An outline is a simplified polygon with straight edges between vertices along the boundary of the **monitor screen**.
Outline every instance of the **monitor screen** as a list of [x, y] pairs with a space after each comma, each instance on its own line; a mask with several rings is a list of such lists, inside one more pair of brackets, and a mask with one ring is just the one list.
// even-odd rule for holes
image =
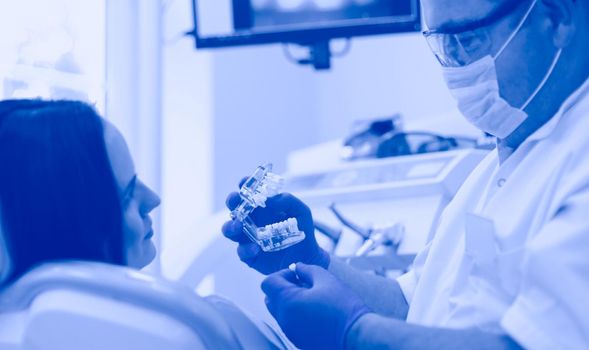
[[193, 0], [194, 9], [195, 35], [198, 47], [216, 47], [273, 43], [279, 42], [288, 43], [306, 43], [318, 40], [328, 40], [334, 38], [348, 38], [357, 36], [420, 31], [420, 19], [419, 0]]

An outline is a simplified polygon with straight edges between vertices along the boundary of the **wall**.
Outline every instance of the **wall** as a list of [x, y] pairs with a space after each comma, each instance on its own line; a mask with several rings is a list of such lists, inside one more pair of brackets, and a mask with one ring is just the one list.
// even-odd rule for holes
[[296, 66], [286, 61], [279, 46], [266, 46], [215, 51], [213, 55], [213, 77], [214, 169], [214, 209], [223, 209], [225, 196], [236, 189], [239, 180], [253, 171], [257, 165], [268, 161], [273, 163], [278, 171], [284, 170], [286, 156], [290, 151], [316, 143], [318, 122], [317, 115], [317, 88], [315, 84], [315, 74], [309, 69]]
[[179, 263], [179, 251], [188, 237], [197, 234], [194, 230], [194, 223], [209, 215], [212, 211], [213, 155], [213, 138], [212, 123], [213, 119], [212, 56], [211, 52], [195, 51], [193, 39], [183, 34], [192, 27], [192, 20], [189, 1], [169, 1], [164, 3], [163, 12], [163, 88], [162, 152], [163, 156], [162, 167], [162, 248], [161, 253], [163, 274], [171, 275]]
[[315, 117], [319, 120], [319, 140], [337, 139], [348, 133], [353, 120], [389, 116], [401, 111], [409, 125], [424, 121], [433, 116], [454, 109], [454, 104], [444, 85], [439, 64], [432, 54], [421, 34], [391, 35], [353, 39], [351, 51], [347, 56], [334, 60], [332, 71], [316, 75], [318, 106]]

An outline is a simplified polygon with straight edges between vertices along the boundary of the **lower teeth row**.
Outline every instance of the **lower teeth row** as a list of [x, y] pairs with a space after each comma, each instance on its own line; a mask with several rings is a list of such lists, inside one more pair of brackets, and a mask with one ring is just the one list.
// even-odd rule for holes
[[268, 225], [258, 230], [258, 236], [261, 238], [298, 232], [299, 231], [298, 227], [298, 223], [296, 218], [290, 218], [286, 220], [281, 222]]

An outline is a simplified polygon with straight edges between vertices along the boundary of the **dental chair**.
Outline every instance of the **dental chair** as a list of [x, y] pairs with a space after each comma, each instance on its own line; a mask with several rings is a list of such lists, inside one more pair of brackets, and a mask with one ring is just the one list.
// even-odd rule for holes
[[220, 298], [202, 298], [186, 287], [127, 268], [99, 263], [80, 262], [46, 264], [34, 269], [0, 293], [0, 350], [100, 350], [138, 349], [147, 350], [254, 349], [258, 350], [287, 348], [276, 333], [265, 324], [256, 324], [231, 303]]

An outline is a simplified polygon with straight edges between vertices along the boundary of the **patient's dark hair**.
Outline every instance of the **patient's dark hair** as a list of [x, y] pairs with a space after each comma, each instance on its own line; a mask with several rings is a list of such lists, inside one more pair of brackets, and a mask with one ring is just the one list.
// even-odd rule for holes
[[72, 101], [7, 100], [0, 102], [0, 199], [1, 217], [5, 239], [11, 262], [12, 270], [7, 280], [0, 284], [12, 282], [33, 267], [44, 262], [63, 260], [85, 260], [121, 264], [125, 263], [122, 211], [115, 180], [107, 153], [103, 133], [103, 123], [93, 108], [85, 103]]

